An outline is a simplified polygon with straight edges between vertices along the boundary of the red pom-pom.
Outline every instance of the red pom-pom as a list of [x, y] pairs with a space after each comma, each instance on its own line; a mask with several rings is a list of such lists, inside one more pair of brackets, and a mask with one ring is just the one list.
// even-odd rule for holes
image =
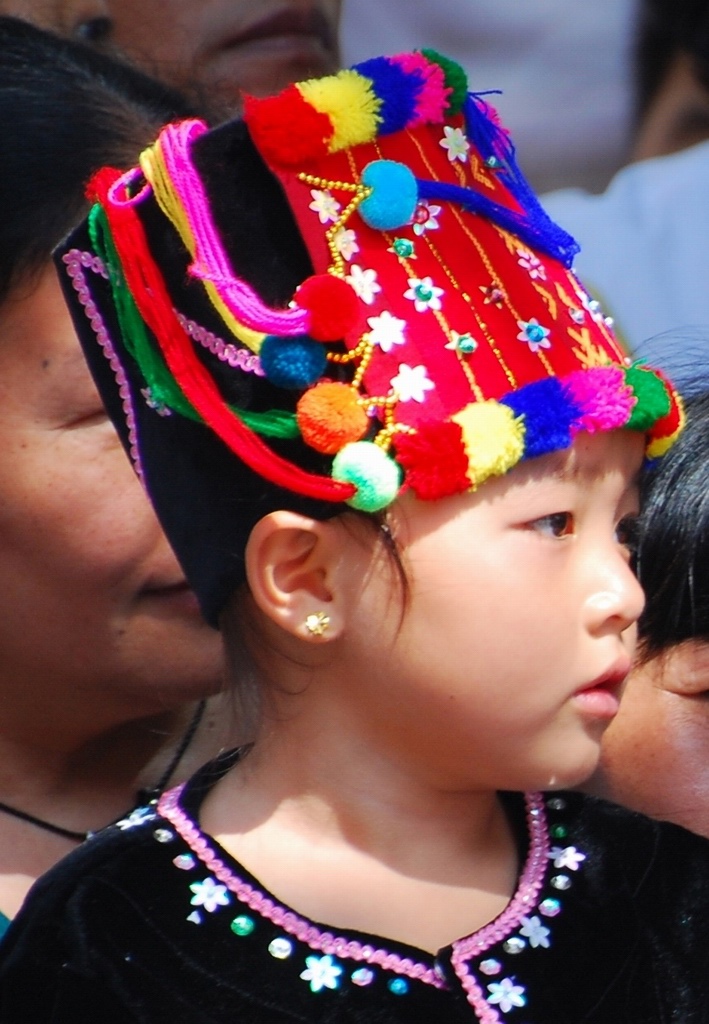
[[327, 156], [328, 144], [334, 133], [334, 128], [328, 115], [316, 111], [305, 99], [295, 86], [291, 85], [276, 96], [263, 98], [247, 96], [244, 101], [244, 118], [249, 128], [253, 140], [267, 162], [284, 166], [296, 166]]
[[309, 446], [322, 453], [334, 454], [340, 451], [348, 443], [359, 441], [368, 431], [369, 421], [365, 411], [357, 402], [357, 395], [353, 389], [345, 384], [334, 382], [320, 384], [305, 392], [298, 403], [296, 413], [298, 426], [305, 441]]
[[396, 460], [405, 470], [405, 481], [420, 499], [433, 500], [469, 491], [472, 485], [468, 475], [468, 458], [464, 447], [462, 430], [458, 424], [450, 422], [422, 424], [415, 433], [398, 435], [396, 441]]
[[295, 294], [297, 305], [310, 313], [309, 333], [313, 339], [323, 342], [330, 342], [343, 339], [356, 325], [359, 318], [359, 300], [355, 291], [345, 280], [329, 274], [313, 275], [304, 281]]

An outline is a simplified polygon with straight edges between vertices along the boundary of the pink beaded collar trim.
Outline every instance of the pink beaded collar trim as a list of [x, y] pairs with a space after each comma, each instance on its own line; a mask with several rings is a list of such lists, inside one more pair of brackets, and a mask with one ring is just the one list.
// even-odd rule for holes
[[[169, 821], [193, 852], [221, 883], [241, 902], [314, 950], [341, 958], [367, 963], [441, 989], [447, 988], [445, 981], [434, 968], [380, 949], [322, 931], [305, 919], [275, 902], [234, 874], [215, 853], [204, 834], [180, 806], [183, 784], [162, 795], [158, 804], [158, 813]], [[516, 893], [502, 914], [493, 922], [472, 935], [454, 943], [452, 961], [470, 1002], [481, 1020], [487, 1024], [501, 1020], [495, 1010], [486, 1000], [480, 987], [470, 973], [466, 962], [500, 941], [516, 929], [535, 904], [542, 886], [548, 862], [549, 843], [543, 799], [538, 793], [525, 796], [530, 842], [529, 851]]]
[[470, 971], [468, 962], [482, 954], [491, 947], [507, 938], [522, 922], [536, 904], [543, 884], [549, 860], [550, 847], [544, 802], [541, 794], [526, 794], [526, 803], [528, 831], [530, 838], [529, 854], [516, 893], [506, 908], [498, 918], [472, 935], [454, 942], [451, 961], [469, 1002], [475, 1010], [481, 1024], [499, 1024], [501, 1017], [485, 996], [481, 987]]

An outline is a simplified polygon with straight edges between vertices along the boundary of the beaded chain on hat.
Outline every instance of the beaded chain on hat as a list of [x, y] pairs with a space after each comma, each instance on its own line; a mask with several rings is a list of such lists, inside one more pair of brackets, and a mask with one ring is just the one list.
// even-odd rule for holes
[[[93, 180], [92, 240], [109, 270], [123, 342], [140, 367], [150, 399], [166, 410], [206, 423], [251, 469], [273, 484], [309, 498], [346, 504], [370, 513], [387, 507], [404, 485], [426, 500], [469, 491], [527, 459], [570, 447], [577, 432], [628, 428], [646, 434], [648, 457], [663, 455], [682, 427], [682, 406], [670, 384], [656, 371], [627, 360], [598, 304], [591, 300], [571, 270], [577, 244], [545, 214], [516, 165], [513, 145], [484, 96], [469, 92], [463, 69], [433, 50], [371, 60], [333, 76], [292, 85], [276, 97], [246, 100], [244, 120], [267, 170], [279, 181], [314, 267], [283, 308], [269, 306], [233, 266], [191, 151], [207, 128], [196, 120], [168, 126], [131, 173], [103, 170]], [[154, 259], [139, 207], [152, 196], [189, 255], [191, 281], [199, 283], [228, 335], [258, 356], [258, 370], [274, 388], [297, 395], [297, 403], [257, 412], [228, 403], [202, 360]], [[332, 461], [331, 476], [311, 472], [269, 447], [269, 438], [297, 438]]]

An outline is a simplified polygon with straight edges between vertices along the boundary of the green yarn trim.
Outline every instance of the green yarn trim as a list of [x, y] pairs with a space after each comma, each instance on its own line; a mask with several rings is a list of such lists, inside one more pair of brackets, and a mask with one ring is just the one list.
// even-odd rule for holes
[[448, 112], [452, 115], [458, 114], [463, 108], [468, 94], [468, 80], [467, 75], [461, 65], [432, 48], [425, 48], [420, 51], [430, 62], [439, 65], [444, 73], [446, 87], [452, 90], [448, 100]]
[[671, 408], [671, 400], [664, 383], [659, 376], [650, 369], [646, 369], [637, 363], [624, 371], [625, 381], [632, 389], [637, 400], [626, 427], [628, 429], [645, 432], [651, 429], [657, 421], [667, 415]]
[[90, 210], [88, 223], [89, 231], [94, 248], [108, 270], [114, 303], [122, 338], [126, 349], [135, 360], [145, 381], [152, 401], [159, 407], [166, 407], [194, 421], [201, 422], [201, 418], [184, 396], [169, 370], [160, 352], [151, 344], [145, 323], [126, 284], [118, 254], [115, 248], [105, 213], [99, 203]]
[[298, 427], [295, 414], [279, 410], [273, 410], [261, 413], [249, 412], [230, 406], [231, 410], [239, 417], [244, 424], [256, 433], [265, 436], [282, 439], [294, 439], [300, 436], [300, 431]]
[[[95, 252], [99, 255], [107, 269], [123, 343], [138, 365], [152, 401], [159, 407], [167, 408], [196, 422], [204, 421], [184, 396], [160, 353], [151, 343], [145, 323], [126, 284], [104, 210], [97, 203], [90, 212], [88, 224], [90, 236]], [[251, 412], [229, 405], [230, 410], [252, 431], [260, 435], [280, 439], [294, 439], [300, 435], [295, 414], [279, 410]]]

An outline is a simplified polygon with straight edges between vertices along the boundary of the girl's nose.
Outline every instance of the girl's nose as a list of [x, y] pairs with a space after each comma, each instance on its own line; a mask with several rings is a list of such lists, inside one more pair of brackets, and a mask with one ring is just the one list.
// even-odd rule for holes
[[610, 628], [614, 631], [621, 632], [637, 621], [644, 607], [645, 601], [644, 593], [634, 573], [621, 553], [615, 550], [614, 556], [603, 563], [596, 563], [596, 579], [587, 599], [588, 623], [591, 632], [601, 632]]

